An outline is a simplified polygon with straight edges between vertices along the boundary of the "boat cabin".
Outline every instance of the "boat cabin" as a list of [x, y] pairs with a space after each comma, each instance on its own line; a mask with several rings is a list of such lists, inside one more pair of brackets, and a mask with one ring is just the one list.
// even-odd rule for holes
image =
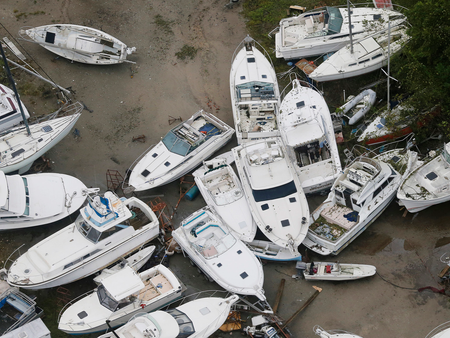
[[240, 188], [236, 183], [230, 173], [231, 168], [227, 165], [221, 165], [207, 171], [201, 179], [213, 199], [218, 206], [225, 205], [229, 204], [239, 199], [243, 196], [242, 190]]

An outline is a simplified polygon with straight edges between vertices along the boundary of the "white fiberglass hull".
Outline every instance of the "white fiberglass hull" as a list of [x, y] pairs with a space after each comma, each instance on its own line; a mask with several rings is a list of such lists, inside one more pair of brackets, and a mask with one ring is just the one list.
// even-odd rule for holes
[[274, 261], [302, 261], [302, 256], [299, 252], [292, 253], [288, 248], [283, 248], [269, 241], [259, 240], [254, 240], [248, 243], [247, 243], [249, 248], [253, 253], [253, 254], [261, 259], [265, 260]]
[[[438, 198], [423, 200], [415, 200], [404, 198], [399, 198], [399, 205], [404, 206], [405, 206], [409, 213], [415, 213], [421, 211], [430, 207], [436, 205], [449, 201], [450, 201], [450, 192], [449, 195]], [[396, 196], [399, 197], [399, 195]]]
[[359, 279], [368, 277], [373, 276], [376, 272], [375, 266], [362, 264], [334, 263], [328, 262], [314, 262], [314, 266], [316, 269], [314, 273], [310, 275], [310, 263], [306, 264], [306, 269], [303, 273], [305, 280], [317, 280], [340, 281], [346, 281]]

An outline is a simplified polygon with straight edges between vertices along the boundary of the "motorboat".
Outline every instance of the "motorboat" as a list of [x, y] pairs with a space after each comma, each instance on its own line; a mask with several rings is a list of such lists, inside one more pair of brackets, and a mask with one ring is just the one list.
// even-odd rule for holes
[[44, 323], [41, 318], [37, 318], [1, 336], [3, 338], [27, 337], [32, 338], [50, 338], [51, 336], [50, 330], [48, 328]]
[[168, 132], [157, 145], [145, 151], [133, 164], [128, 183], [133, 190], [138, 191], [151, 189], [172, 182], [186, 174], [201, 164], [206, 159], [223, 146], [230, 140], [234, 132], [232, 128], [213, 115], [202, 110], [200, 110], [187, 120], [179, 124]]
[[400, 52], [409, 40], [410, 36], [406, 33], [407, 27], [403, 25], [399, 25], [390, 30], [385, 30], [365, 38], [352, 44], [348, 44], [337, 51], [323, 62], [308, 76], [312, 79], [319, 82], [323, 82], [344, 79], [365, 74], [379, 69], [387, 65], [389, 58], [396, 53]]
[[[350, 9], [351, 17], [349, 17], [349, 11], [346, 6], [334, 7], [323, 7], [307, 11], [297, 16], [280, 19], [278, 30], [275, 35], [275, 49], [277, 58], [292, 59], [300, 59], [313, 56], [325, 54], [336, 51], [353, 41], [360, 40], [379, 31], [387, 30], [389, 21], [392, 28], [403, 23], [407, 18], [399, 12], [392, 9], [368, 7], [364, 4], [360, 6], [353, 6]], [[351, 29], [348, 25], [351, 20]]]
[[336, 180], [327, 198], [311, 215], [311, 224], [307, 237], [303, 242], [306, 247], [313, 251], [322, 255], [337, 255], [375, 221], [388, 206], [395, 196], [402, 179], [401, 175], [392, 168], [389, 164], [373, 158], [359, 157], [349, 164]]
[[218, 283], [221, 287], [230, 292], [246, 296], [255, 296], [264, 301], [266, 299], [263, 288], [264, 278], [263, 269], [261, 263], [242, 241], [224, 225], [221, 219], [207, 206], [195, 212], [183, 220], [178, 228], [173, 231], [172, 235], [174, 239], [180, 246], [184, 253], [188, 255], [192, 263], [196, 265], [209, 279]]
[[101, 285], [101, 281], [105, 278], [119, 271], [125, 267], [129, 266], [135, 271], [139, 271], [139, 269], [145, 265], [155, 250], [156, 246], [152, 245], [147, 247], [141, 247], [137, 252], [133, 253], [128, 256], [123, 258], [109, 267], [103, 269], [93, 280], [97, 285]]
[[17, 287], [10, 286], [4, 279], [7, 272], [3, 269], [0, 272], [0, 335], [2, 337], [20, 327], [42, 316], [44, 312], [36, 303], [35, 298], [29, 296], [19, 291]]
[[[19, 108], [18, 99], [15, 95], [13, 90], [1, 84], [0, 85], [0, 132], [4, 131], [13, 127], [23, 122], [23, 118], [21, 112]], [[21, 104], [26, 120], [30, 117], [29, 113], [22, 101], [21, 100]]]
[[98, 192], [99, 188], [89, 189], [78, 179], [69, 175], [53, 173], [42, 173], [27, 175], [6, 175], [0, 170], [0, 230], [6, 230], [19, 229], [42, 225], [57, 221], [77, 211], [84, 203], [88, 195]]
[[248, 36], [238, 45], [233, 55], [230, 73], [230, 90], [233, 115], [238, 145], [253, 140], [279, 136], [278, 124], [277, 123], [280, 101], [280, 95], [277, 78], [274, 67], [269, 56], [265, 50], [260, 45], [261, 51], [256, 47], [256, 41]]
[[11, 285], [27, 289], [42, 289], [54, 287], [69, 283], [85, 277], [99, 271], [151, 241], [159, 235], [159, 222], [155, 214], [147, 204], [135, 197], [125, 198], [119, 198], [114, 192], [106, 191], [103, 196], [97, 195], [88, 199], [88, 203], [80, 209], [80, 213], [75, 222], [39, 242], [30, 248], [26, 252], [13, 262], [8, 271], [8, 281]]
[[347, 117], [349, 125], [353, 125], [363, 117], [373, 106], [375, 102], [376, 98], [376, 92], [370, 89], [366, 89], [362, 91], [362, 92], [355, 96], [351, 95], [347, 98], [347, 102], [336, 110], [339, 117]]
[[450, 143], [446, 143], [442, 150], [438, 153], [433, 151], [434, 158], [430, 157], [421, 161], [421, 165], [407, 176], [398, 189], [397, 196], [400, 205], [405, 206], [409, 212], [413, 213], [421, 211], [431, 206], [449, 201], [450, 199], [450, 184], [448, 180], [450, 173]]
[[171, 338], [175, 337], [194, 338], [206, 338], [211, 336], [226, 320], [231, 310], [231, 308], [239, 299], [238, 295], [233, 295], [226, 298], [212, 297], [200, 298], [184, 303], [177, 307], [163, 311], [159, 310], [151, 313], [143, 313], [136, 315], [125, 325], [118, 329], [99, 336], [99, 338], [146, 338], [150, 337], [159, 338]]
[[253, 240], [255, 236], [257, 227], [254, 221], [246, 199], [245, 199], [242, 186], [239, 179], [230, 164], [235, 160], [231, 152], [227, 152], [218, 156], [211, 160], [203, 162], [203, 166], [193, 172], [194, 179], [199, 190], [208, 206], [214, 210], [222, 219], [227, 226], [237, 235], [239, 239], [245, 242], [249, 242]]
[[281, 135], [288, 153], [301, 182], [302, 188], [305, 194], [318, 192], [330, 188], [342, 169], [332, 121], [329, 109], [324, 99], [317, 89], [307, 83], [294, 78], [291, 83], [292, 88], [281, 101], [279, 122]]
[[180, 298], [186, 289], [171, 270], [163, 265], [159, 264], [138, 274], [132, 267], [128, 266], [102, 279], [100, 285], [95, 289], [66, 304], [59, 314], [58, 321], [58, 329], [69, 334], [88, 334], [107, 331], [109, 327], [117, 327], [123, 325], [134, 315], [141, 312], [152, 312]]
[[287, 157], [285, 148], [280, 138], [270, 138], [247, 143], [232, 149], [237, 169], [244, 189], [244, 193], [252, 213], [252, 215], [263, 235], [275, 244], [290, 251], [293, 258], [299, 256], [298, 247], [306, 237], [309, 225], [309, 207], [300, 181], [291, 161]]
[[425, 338], [450, 338], [450, 321], [448, 322], [446, 322], [438, 326], [429, 333]]
[[270, 261], [302, 261], [302, 255], [297, 252], [294, 255], [288, 248], [279, 246], [268, 240], [254, 239], [253, 241], [246, 243], [253, 254], [263, 260]]
[[18, 171], [19, 174], [23, 174], [30, 169], [34, 161], [43, 155], [64, 138], [68, 134], [79, 118], [83, 109], [83, 105], [79, 101], [64, 107], [50, 115], [54, 116], [61, 112], [65, 112], [66, 116], [58, 117], [29, 125], [30, 134], [25, 126], [14, 127], [0, 134], [0, 151], [2, 160], [0, 163], [0, 170], [6, 173]]
[[355, 334], [342, 330], [332, 330], [326, 331], [322, 328], [320, 326], [316, 325], [313, 329], [314, 333], [322, 338], [363, 338]]
[[306, 280], [319, 280], [342, 281], [354, 280], [372, 276], [376, 274], [376, 267], [371, 265], [359, 264], [355, 264], [335, 262], [312, 262], [310, 263], [306, 263], [306, 268], [303, 272], [303, 275]]
[[116, 38], [100, 30], [84, 26], [68, 24], [51, 24], [37, 27], [22, 27], [19, 31], [19, 36], [25, 41], [37, 43], [46, 49], [60, 56], [76, 62], [100, 65], [107, 65], [128, 62], [127, 57], [137, 50], [135, 47], [128, 48], [127, 45]]

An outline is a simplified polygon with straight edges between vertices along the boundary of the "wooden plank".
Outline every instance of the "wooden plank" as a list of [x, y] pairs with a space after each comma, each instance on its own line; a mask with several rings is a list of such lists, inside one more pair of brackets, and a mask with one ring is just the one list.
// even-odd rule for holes
[[273, 311], [273, 313], [277, 313], [280, 301], [284, 290], [285, 282], [286, 281], [283, 277], [283, 279], [281, 279], [279, 287], [277, 293], [274, 305], [272, 309]]
[[305, 11], [306, 9], [306, 7], [296, 5], [292, 5], [291, 4], [290, 9], [300, 10], [301, 11]]
[[309, 61], [305, 59], [301, 59], [294, 65], [296, 66], [304, 72], [304, 73], [308, 75], [312, 73], [317, 67], [312, 61]]
[[450, 266], [447, 265], [447, 266], [442, 269], [438, 276], [440, 277], [438, 278], [442, 278], [446, 275], [450, 268]]
[[12, 42], [6, 37], [3, 38], [3, 39], [6, 44], [11, 50], [20, 60], [24, 61], [26, 58]]

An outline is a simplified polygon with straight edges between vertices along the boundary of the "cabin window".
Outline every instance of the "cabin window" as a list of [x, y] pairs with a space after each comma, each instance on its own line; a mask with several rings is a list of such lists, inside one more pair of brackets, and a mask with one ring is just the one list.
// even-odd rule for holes
[[341, 191], [337, 190], [335, 190], [335, 193], [337, 197], [343, 198], [344, 197]]
[[255, 202], [260, 202], [264, 201], [277, 199], [286, 197], [287, 196], [291, 195], [297, 192], [297, 190], [294, 181], [292, 181], [288, 183], [277, 187], [267, 189], [259, 190], [252, 190], [253, 196], [255, 200]]
[[85, 222], [81, 215], [79, 215], [75, 222], [76, 225], [79, 231], [83, 236], [89, 240], [94, 243], [97, 243], [99, 238], [101, 234], [100, 232]]
[[372, 57], [372, 61], [373, 60], [382, 56], [384, 55], [380, 53], [381, 54], [378, 54]]
[[107, 238], [121, 230], [127, 226], [122, 226], [118, 225], [120, 226], [115, 226], [108, 229], [101, 233], [101, 234], [98, 241], [101, 241]]
[[178, 338], [186, 338], [190, 336], [195, 333], [195, 330], [192, 322], [188, 316], [184, 313], [176, 309], [172, 309], [167, 311], [168, 315], [169, 314], [175, 319], [179, 326], [179, 334], [175, 337]]
[[373, 194], [373, 198], [374, 198], [381, 192], [382, 188], [381, 186], [377, 188]]
[[111, 297], [108, 293], [103, 285], [100, 285], [97, 290], [97, 294], [100, 304], [109, 310], [113, 312], [117, 309], [118, 305], [118, 302]]
[[348, 65], [351, 67], [352, 66], [356, 66], [357, 64], [358, 63], [353, 63]]

